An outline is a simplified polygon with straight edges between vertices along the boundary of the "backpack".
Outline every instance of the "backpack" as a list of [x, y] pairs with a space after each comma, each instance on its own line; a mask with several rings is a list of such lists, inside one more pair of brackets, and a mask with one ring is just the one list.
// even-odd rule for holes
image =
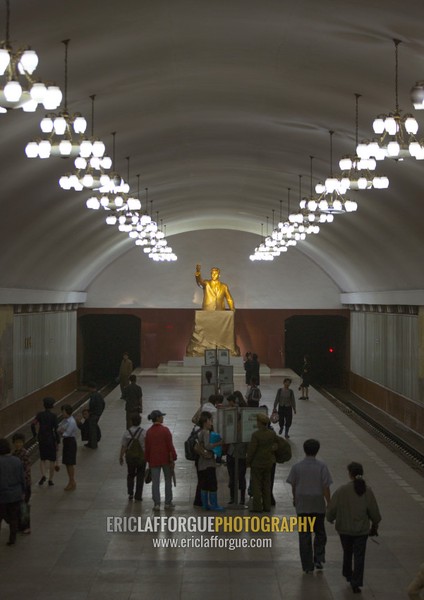
[[276, 462], [280, 464], [288, 461], [292, 458], [292, 453], [290, 444], [284, 439], [276, 435], [276, 440], [277, 448], [275, 451]]
[[144, 452], [139, 439], [140, 435], [143, 429], [139, 427], [133, 435], [129, 429], [128, 431], [131, 437], [131, 439], [127, 447], [126, 453], [125, 455], [127, 464], [134, 466], [140, 466], [144, 461]]
[[195, 449], [198, 440], [197, 436], [199, 431], [198, 427], [194, 427], [191, 432], [184, 444], [185, 458], [190, 461], [195, 461], [198, 454]]
[[255, 387], [256, 388], [251, 388], [251, 389], [248, 394], [248, 406], [252, 406], [255, 407], [259, 406], [259, 402], [262, 396], [259, 388]]

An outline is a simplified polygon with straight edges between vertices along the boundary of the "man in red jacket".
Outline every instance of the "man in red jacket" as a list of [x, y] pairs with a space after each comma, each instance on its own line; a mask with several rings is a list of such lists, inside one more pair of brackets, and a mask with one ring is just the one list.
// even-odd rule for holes
[[172, 478], [174, 470], [174, 462], [178, 458], [172, 440], [172, 435], [169, 429], [163, 425], [163, 417], [166, 415], [159, 410], [154, 410], [148, 415], [148, 419], [152, 421], [152, 425], [147, 431], [145, 441], [145, 457], [151, 471], [152, 481], [152, 496], [154, 504], [154, 510], [160, 510], [160, 474], [162, 469], [164, 473], [165, 483], [165, 509], [174, 509], [172, 487]]

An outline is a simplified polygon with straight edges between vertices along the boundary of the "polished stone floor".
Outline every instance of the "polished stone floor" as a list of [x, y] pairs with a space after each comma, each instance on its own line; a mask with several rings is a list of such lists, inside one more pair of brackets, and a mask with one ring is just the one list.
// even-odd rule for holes
[[[117, 387], [106, 399], [107, 407], [100, 424], [103, 436], [97, 451], [78, 446], [77, 485], [75, 493], [63, 491], [66, 479], [63, 467], [56, 475], [54, 488], [38, 487], [38, 462], [33, 466], [32, 535], [20, 535], [16, 546], [6, 547], [7, 533], [4, 524], [0, 533], [0, 599], [8, 600], [17, 598], [75, 600], [164, 598], [168, 600], [226, 600], [233, 599], [254, 600], [264, 598], [268, 600], [342, 600], [354, 597], [341, 574], [341, 545], [332, 525], [328, 525], [327, 561], [323, 572], [307, 575], [302, 572], [298, 555], [297, 533], [238, 534], [238, 537], [267, 537], [272, 539], [272, 548], [209, 549], [153, 548], [153, 540], [159, 538], [181, 539], [181, 533], [127, 533], [107, 532], [107, 517], [138, 515], [145, 517], [153, 516], [150, 486], [146, 487], [142, 504], [129, 502], [126, 495], [125, 468], [119, 465], [118, 456], [121, 437], [125, 426], [123, 404]], [[383, 517], [377, 541], [368, 541], [363, 599], [398, 600], [406, 597], [405, 588], [424, 558], [424, 485], [422, 476], [312, 389], [310, 401], [298, 401], [298, 411], [291, 430], [292, 463], [277, 466], [275, 489], [277, 504], [273, 514], [280, 516], [292, 516], [291, 491], [285, 481], [290, 465], [303, 457], [302, 444], [307, 437], [317, 437], [321, 442], [320, 458], [327, 462], [334, 478], [333, 489], [346, 482], [346, 466], [352, 459], [363, 463], [367, 480], [375, 491]], [[167, 515], [186, 516], [205, 513], [192, 507], [195, 479], [194, 465], [184, 459], [183, 444], [191, 428], [190, 420], [198, 405], [199, 383], [197, 377], [145, 376], [138, 379], [144, 391], [143, 424], [147, 426], [147, 414], [156, 407], [166, 413], [165, 424], [171, 429], [178, 455], [174, 493], [175, 510]], [[283, 378], [281, 374], [264, 378], [261, 383], [264, 402], [270, 407]], [[218, 469], [220, 503], [228, 502], [227, 474], [225, 466]], [[227, 510], [231, 516], [249, 512]], [[234, 383], [244, 391], [243, 378]]]

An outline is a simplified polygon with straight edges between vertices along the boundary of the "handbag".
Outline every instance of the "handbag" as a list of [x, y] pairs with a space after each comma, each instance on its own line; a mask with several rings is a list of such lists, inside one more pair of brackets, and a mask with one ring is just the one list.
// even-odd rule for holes
[[148, 467], [145, 472], [145, 477], [144, 479], [146, 484], [147, 484], [151, 483], [152, 479], [151, 471], [150, 467]]
[[279, 419], [279, 414], [277, 410], [275, 409], [273, 409], [270, 419], [271, 423], [275, 424], [278, 423]]

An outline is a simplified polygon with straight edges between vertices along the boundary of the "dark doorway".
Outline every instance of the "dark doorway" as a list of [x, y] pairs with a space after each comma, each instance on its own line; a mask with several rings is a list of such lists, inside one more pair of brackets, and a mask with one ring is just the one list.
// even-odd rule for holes
[[348, 321], [345, 317], [333, 316], [294, 316], [285, 321], [285, 335], [286, 345], [285, 349], [286, 365], [297, 373], [301, 372], [304, 356], [308, 354], [311, 364], [311, 383], [321, 385], [333, 385], [339, 387], [345, 387], [345, 377], [348, 370]]
[[117, 378], [123, 353], [127, 351], [135, 368], [140, 366], [141, 330], [141, 322], [139, 318], [131, 315], [85, 315], [79, 318], [79, 325], [82, 342], [82, 366], [81, 383], [86, 383], [91, 380], [101, 383], [109, 383]]

